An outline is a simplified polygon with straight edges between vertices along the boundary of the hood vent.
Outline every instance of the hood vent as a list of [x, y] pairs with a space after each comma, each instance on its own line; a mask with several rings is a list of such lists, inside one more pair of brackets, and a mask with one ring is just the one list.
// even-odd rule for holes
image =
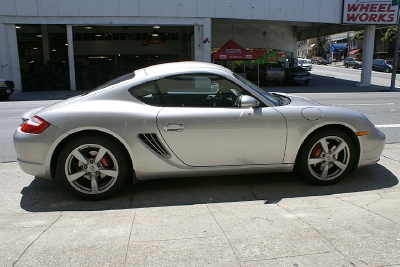
[[151, 150], [156, 154], [164, 158], [171, 158], [171, 156], [169, 152], [165, 148], [158, 137], [158, 135], [154, 133], [143, 133], [138, 135], [139, 140], [147, 147]]

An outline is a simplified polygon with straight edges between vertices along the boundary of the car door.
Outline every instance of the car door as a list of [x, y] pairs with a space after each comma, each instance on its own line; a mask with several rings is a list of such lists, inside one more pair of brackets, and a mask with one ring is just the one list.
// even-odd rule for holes
[[286, 144], [286, 122], [283, 116], [273, 108], [269, 107], [243, 108], [235, 105], [235, 100], [243, 94], [249, 94], [240, 87], [226, 79], [215, 75], [205, 74], [192, 74], [176, 77], [169, 77], [157, 81], [157, 85], [164, 98], [171, 98], [170, 106], [164, 107], [157, 116], [157, 122], [159, 130], [165, 142], [174, 154], [184, 163], [191, 166], [253, 165], [258, 164], [273, 164], [282, 163]]

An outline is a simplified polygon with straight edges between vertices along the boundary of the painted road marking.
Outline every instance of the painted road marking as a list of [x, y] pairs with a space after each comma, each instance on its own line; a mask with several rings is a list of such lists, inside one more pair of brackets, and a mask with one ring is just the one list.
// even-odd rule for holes
[[393, 128], [400, 127], [400, 124], [386, 124], [384, 125], [375, 125], [376, 127], [381, 128]]
[[339, 106], [372, 106], [387, 105], [394, 105], [394, 103], [371, 103], [369, 104], [336, 104]]

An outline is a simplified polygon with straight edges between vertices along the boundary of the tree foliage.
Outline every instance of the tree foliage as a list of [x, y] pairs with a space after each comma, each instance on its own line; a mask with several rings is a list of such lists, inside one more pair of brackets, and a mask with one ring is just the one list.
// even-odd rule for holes
[[364, 31], [359, 31], [355, 33], [351, 39], [357, 41], [363, 41], [364, 39]]
[[325, 47], [324, 47], [326, 42], [321, 41], [323, 40], [318, 39], [317, 42], [317, 44], [314, 48], [314, 56], [319, 56], [325, 58], [326, 58], [327, 51]]
[[392, 26], [388, 28], [384, 35], [382, 39], [382, 41], [394, 41], [396, 39], [397, 29], [398, 31], [398, 26]]

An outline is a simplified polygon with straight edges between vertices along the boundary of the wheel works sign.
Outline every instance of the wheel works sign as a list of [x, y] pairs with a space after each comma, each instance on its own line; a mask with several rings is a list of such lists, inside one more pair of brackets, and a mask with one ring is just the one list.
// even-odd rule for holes
[[397, 24], [398, 8], [392, 5], [392, 0], [344, 0], [343, 13], [342, 22], [345, 24], [385, 24], [392, 25]]

